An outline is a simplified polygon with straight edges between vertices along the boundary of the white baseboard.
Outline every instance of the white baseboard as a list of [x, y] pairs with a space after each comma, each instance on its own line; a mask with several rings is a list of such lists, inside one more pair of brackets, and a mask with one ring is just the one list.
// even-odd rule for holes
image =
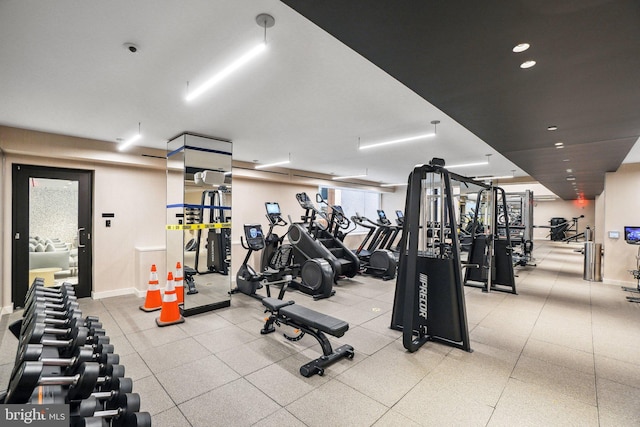
[[118, 296], [133, 294], [138, 297], [142, 297], [145, 296], [145, 292], [139, 290], [135, 288], [124, 288], [115, 290], [99, 292], [92, 292], [92, 298], [97, 300], [107, 298]]
[[604, 278], [603, 283], [609, 285], [616, 285], [630, 287], [634, 288], [637, 287], [637, 282], [635, 281], [611, 280], [613, 279], [605, 279]]
[[13, 305], [11, 305], [9, 306], [1, 307], [0, 310], [0, 315], [8, 314], [13, 313]]

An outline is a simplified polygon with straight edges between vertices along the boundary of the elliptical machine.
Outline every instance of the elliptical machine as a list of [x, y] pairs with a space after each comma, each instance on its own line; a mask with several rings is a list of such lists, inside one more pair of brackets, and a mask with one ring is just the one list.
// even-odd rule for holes
[[[360, 216], [357, 212], [351, 219], [353, 223], [369, 230], [359, 247], [354, 252], [361, 261], [361, 272], [381, 278], [385, 280], [395, 279], [397, 267], [397, 261], [392, 251], [379, 248], [380, 239], [378, 238], [382, 228], [364, 216]], [[365, 245], [370, 242], [365, 250]], [[373, 238], [375, 232], [375, 237]]]
[[[237, 274], [236, 280], [237, 286], [231, 293], [240, 292], [260, 299], [263, 297], [256, 294], [256, 290], [261, 288], [263, 284], [268, 285], [276, 284], [284, 280], [288, 280], [286, 287], [296, 289], [311, 296], [315, 299], [327, 298], [335, 294], [333, 287], [333, 270], [328, 262], [320, 258], [314, 258], [308, 259], [301, 263], [294, 262], [294, 252], [292, 246], [283, 242], [288, 232], [280, 237], [272, 231], [275, 227], [289, 225], [282, 217], [278, 202], [268, 202], [264, 204], [267, 211], [266, 217], [269, 222], [268, 234], [260, 239], [262, 243], [251, 245], [252, 238], [245, 233], [247, 244], [242, 246], [249, 251]], [[262, 250], [260, 267], [262, 272], [257, 272], [247, 264], [252, 252]], [[258, 225], [260, 234], [262, 237], [262, 227]], [[268, 297], [270, 292], [269, 286], [266, 286]], [[281, 291], [280, 300], [284, 291]], [[300, 280], [294, 280], [298, 276]]]

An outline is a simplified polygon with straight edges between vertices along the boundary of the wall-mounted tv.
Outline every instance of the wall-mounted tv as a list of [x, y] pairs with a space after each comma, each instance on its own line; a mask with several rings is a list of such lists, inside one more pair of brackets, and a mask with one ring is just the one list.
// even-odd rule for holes
[[625, 241], [630, 244], [640, 244], [640, 226], [625, 226], [624, 229], [624, 233]]

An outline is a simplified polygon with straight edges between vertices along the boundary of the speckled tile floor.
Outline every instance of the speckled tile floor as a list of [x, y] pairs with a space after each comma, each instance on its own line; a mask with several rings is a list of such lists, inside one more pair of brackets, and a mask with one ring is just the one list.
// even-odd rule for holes
[[[537, 241], [537, 266], [517, 270], [518, 295], [482, 292], [474, 287], [465, 289], [472, 353], [429, 342], [414, 354], [404, 351], [400, 333], [389, 329], [395, 284], [364, 276], [340, 282], [335, 298], [318, 301], [292, 291], [285, 298], [350, 322], [350, 329], [341, 339], [331, 339], [334, 347], [346, 342], [354, 346], [356, 353], [354, 360], [343, 359], [326, 370], [325, 376], [301, 377], [298, 368], [321, 352], [312, 336], [293, 343], [286, 340], [280, 334], [260, 335], [264, 314], [259, 301], [243, 295], [233, 295], [231, 307], [187, 318], [184, 324], [157, 329], [155, 322], [157, 314], [138, 311], [141, 299], [131, 296], [81, 301], [83, 314], [99, 316], [142, 400], [142, 409], [151, 413], [154, 426], [393, 426], [429, 425], [482, 426], [523, 425], [640, 426], [640, 305], [625, 302], [625, 293], [618, 286], [582, 281], [582, 255], [573, 250], [580, 246]], [[14, 360], [17, 341], [7, 330], [8, 324], [22, 314], [18, 312], [0, 317], [0, 387], [6, 386]]]

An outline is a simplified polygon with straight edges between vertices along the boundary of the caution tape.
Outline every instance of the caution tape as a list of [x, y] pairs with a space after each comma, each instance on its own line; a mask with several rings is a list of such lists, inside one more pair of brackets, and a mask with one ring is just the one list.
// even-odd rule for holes
[[166, 230], [193, 230], [212, 229], [216, 229], [231, 228], [231, 222], [226, 222], [224, 223], [209, 223], [187, 224], [170, 224], [166, 225]]

